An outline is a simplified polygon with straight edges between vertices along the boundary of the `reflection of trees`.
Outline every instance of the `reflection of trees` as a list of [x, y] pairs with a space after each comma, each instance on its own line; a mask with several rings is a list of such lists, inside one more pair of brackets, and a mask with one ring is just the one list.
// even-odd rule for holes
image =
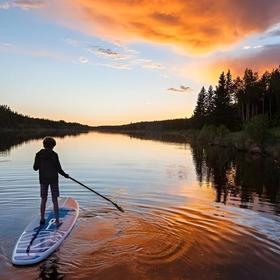
[[272, 203], [276, 213], [280, 213], [280, 170], [272, 158], [258, 157], [254, 158], [244, 153], [229, 149], [213, 146], [204, 146], [199, 143], [193, 143], [190, 138], [188, 142], [184, 136], [175, 137], [172, 133], [154, 133], [150, 132], [144, 133], [123, 133], [131, 137], [145, 140], [149, 139], [159, 141], [174, 143], [184, 143], [189, 146], [186, 142], [191, 143], [192, 152], [196, 171], [198, 179], [201, 185], [205, 184], [216, 189], [216, 201], [226, 203], [230, 201], [231, 204], [244, 208], [252, 207], [252, 205], [257, 199], [258, 201], [254, 207], [262, 207], [261, 204], [265, 204]]
[[[259, 204], [270, 202], [274, 204], [279, 204], [280, 176], [280, 172], [279, 168], [271, 158], [258, 157], [254, 158], [244, 153], [238, 153], [232, 150], [217, 147], [203, 146], [196, 144], [192, 144], [192, 152], [197, 175], [198, 179], [201, 184], [206, 184], [215, 188], [216, 192], [216, 201], [226, 203], [230, 201], [231, 205], [238, 203], [239, 207], [247, 208], [254, 203], [257, 198]], [[275, 211], [279, 212], [279, 206], [275, 205]]]
[[186, 144], [191, 138], [191, 134], [187, 140], [187, 135], [166, 131], [148, 130], [131, 131], [127, 131], [119, 129], [115, 129], [115, 130], [111, 129], [105, 130], [107, 129], [96, 129], [97, 132], [112, 134], [119, 134], [126, 135], [132, 138], [140, 139], [145, 140], [151, 140], [164, 142], [177, 143], [184, 143]]
[[25, 132], [21, 131], [15, 132], [1, 132], [0, 135], [0, 154], [4, 154], [9, 153], [9, 152], [12, 148], [22, 144], [23, 143], [36, 139], [40, 139], [46, 136], [62, 137], [69, 136], [75, 136], [88, 131], [83, 131], [59, 130], [55, 131], [47, 130], [40, 130], [38, 131], [31, 131]]
[[228, 178], [231, 174], [231, 158], [232, 156], [227, 149], [221, 149], [218, 151], [216, 147], [208, 148], [210, 147], [203, 147], [200, 145], [192, 145], [192, 151], [195, 165], [198, 179], [201, 183], [205, 183], [213, 186], [216, 190], [216, 201], [226, 203], [228, 193], [230, 186]]

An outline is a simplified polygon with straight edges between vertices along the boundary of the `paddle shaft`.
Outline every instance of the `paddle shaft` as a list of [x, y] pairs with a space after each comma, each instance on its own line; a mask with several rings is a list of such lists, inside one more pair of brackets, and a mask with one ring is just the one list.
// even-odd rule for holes
[[26, 250], [26, 253], [29, 254], [31, 246], [34, 241], [37, 237], [39, 233], [42, 228], [41, 224], [37, 229], [36, 233], [34, 234]]
[[91, 191], [97, 195], [108, 201], [113, 204], [116, 208], [122, 212], [124, 212], [124, 210], [117, 204], [108, 198], [104, 196], [96, 191], [92, 189], [80, 182], [73, 178], [69, 176], [69, 180], [70, 179], [75, 182], [82, 186]]

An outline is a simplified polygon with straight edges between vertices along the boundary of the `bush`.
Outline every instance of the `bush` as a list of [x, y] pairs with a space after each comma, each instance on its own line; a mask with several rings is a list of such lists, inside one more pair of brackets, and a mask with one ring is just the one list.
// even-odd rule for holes
[[252, 140], [260, 144], [262, 144], [268, 134], [269, 120], [267, 116], [265, 115], [258, 115], [251, 119], [252, 120], [245, 124], [245, 131], [249, 136]]
[[205, 142], [211, 141], [215, 138], [216, 134], [216, 127], [212, 125], [204, 125], [200, 131], [198, 135], [198, 141]]
[[198, 136], [198, 140], [202, 142], [212, 142], [216, 139], [224, 138], [230, 131], [223, 125], [217, 126], [219, 127], [212, 125], [204, 125], [200, 131]]
[[230, 131], [226, 126], [222, 125], [220, 125], [220, 126], [216, 128], [216, 136], [219, 137], [225, 137], [226, 135], [230, 133]]

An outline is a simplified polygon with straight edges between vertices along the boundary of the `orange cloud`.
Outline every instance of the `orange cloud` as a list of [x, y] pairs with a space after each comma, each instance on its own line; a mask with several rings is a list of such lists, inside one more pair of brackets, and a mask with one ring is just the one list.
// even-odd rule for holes
[[206, 84], [217, 84], [218, 79], [221, 73], [230, 70], [234, 77], [238, 76], [243, 76], [245, 68], [250, 68], [254, 71], [258, 72], [260, 75], [267, 71], [271, 71], [271, 70], [279, 67], [280, 63], [280, 44], [272, 44], [270, 45], [265, 45], [260, 48], [255, 48], [253, 47], [248, 50], [244, 50], [242, 54], [237, 55], [229, 54], [227, 53], [223, 56], [207, 58], [198, 58], [187, 64], [177, 68], [173, 67], [172, 71], [180, 75], [188, 78], [196, 82]]
[[256, 32], [262, 32], [272, 25], [280, 21], [280, 0], [274, 0], [265, 1], [261, 0], [221, 0], [217, 1], [207, 0], [175, 0], [171, 1], [165, 0], [108, 0], [104, 1], [96, 0], [71, 0], [74, 9], [67, 9], [75, 12], [70, 16], [77, 18], [85, 23], [83, 29], [87, 32], [104, 37], [108, 37], [115, 40], [145, 40], [177, 46], [193, 53], [204, 53], [236, 43], [246, 36]]
[[270, 45], [264, 46], [261, 50], [257, 51], [250, 52], [238, 57], [232, 57], [222, 58], [215, 62], [209, 64], [206, 69], [211, 80], [215, 77], [216, 81], [218, 76], [222, 71], [227, 71], [229, 68], [234, 75], [235, 76], [239, 75], [242, 76], [246, 68], [250, 68], [254, 71], [259, 72], [257, 73], [262, 74], [266, 71], [271, 71], [271, 70], [279, 67], [280, 63], [280, 44], [276, 44], [274, 45]]

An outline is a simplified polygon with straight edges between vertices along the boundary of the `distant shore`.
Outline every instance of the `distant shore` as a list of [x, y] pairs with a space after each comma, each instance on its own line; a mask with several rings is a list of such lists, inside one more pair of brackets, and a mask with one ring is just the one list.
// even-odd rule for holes
[[28, 128], [22, 127], [24, 128], [0, 128], [0, 133], [34, 133], [53, 132], [77, 132], [90, 131], [94, 129], [92, 128], [46, 128], [26, 127]]
[[268, 131], [269, 134], [266, 140], [261, 143], [251, 139], [244, 130], [236, 132], [224, 131], [220, 131], [218, 127], [216, 131], [212, 129], [180, 129], [182, 130], [175, 129], [161, 130], [131, 129], [120, 129], [119, 127], [97, 128], [92, 129], [95, 131], [106, 133], [115, 133], [126, 134], [137, 138], [161, 140], [173, 142], [189, 143], [187, 142], [196, 143], [202, 145], [217, 146], [225, 148], [235, 149], [235, 150], [249, 153], [253, 155], [264, 156], [272, 156], [275, 160], [280, 161], [280, 127], [273, 128]]
[[47, 131], [51, 130], [70, 131], [76, 131], [89, 130], [93, 127], [86, 125], [75, 122], [67, 122], [63, 120], [56, 121], [42, 118], [36, 118], [24, 115], [16, 112], [6, 105], [0, 105], [0, 131], [4, 132], [15, 131]]

